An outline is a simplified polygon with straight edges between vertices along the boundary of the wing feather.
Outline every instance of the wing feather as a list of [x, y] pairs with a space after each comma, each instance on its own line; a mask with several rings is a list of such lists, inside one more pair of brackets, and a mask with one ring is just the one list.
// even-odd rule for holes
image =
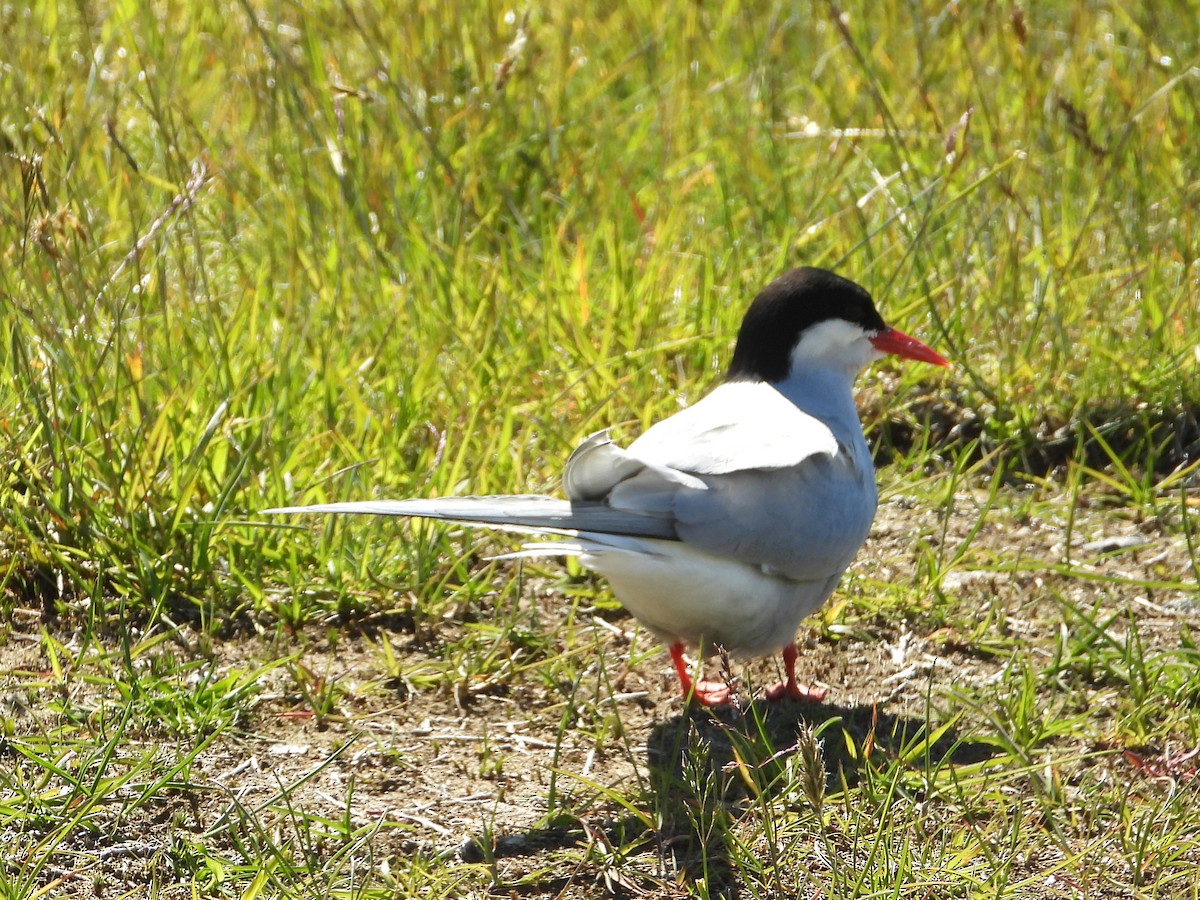
[[577, 503], [541, 495], [506, 495], [419, 499], [341, 502], [287, 507], [264, 510], [268, 514], [300, 513], [351, 514], [415, 517], [481, 524], [525, 533], [573, 535], [582, 531], [671, 539], [675, 538], [674, 522], [670, 517], [647, 515], [598, 503]]
[[720, 386], [694, 405], [652, 426], [628, 448], [628, 455], [644, 462], [698, 475], [722, 475], [740, 471], [791, 468], [816, 455], [834, 456], [838, 450], [838, 442], [831, 430], [821, 421], [801, 410], [771, 385], [761, 382], [731, 382]]

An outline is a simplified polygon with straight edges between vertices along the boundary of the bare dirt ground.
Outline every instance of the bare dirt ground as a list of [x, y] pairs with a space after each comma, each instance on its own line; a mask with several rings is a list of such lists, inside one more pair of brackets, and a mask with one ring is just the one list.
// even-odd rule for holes
[[[290, 652], [315, 681], [337, 680], [336, 702], [320, 717], [297, 689], [296, 670], [280, 666], [265, 673], [239, 728], [224, 732], [199, 752], [185, 782], [111, 818], [99, 809], [62, 846], [54, 896], [108, 896], [158, 883], [162, 896], [188, 896], [185, 884], [171, 885], [162, 854], [182, 837], [225, 844], [240, 830], [285, 834], [291, 826], [280, 807], [376, 830], [361, 845], [365, 864], [387, 868], [418, 851], [470, 862], [494, 858], [498, 873], [510, 883], [540, 872], [546, 851], [580, 844], [614, 828], [635, 827], [619, 804], [591, 801], [584, 805], [607, 813], [592, 820], [547, 817], [551, 806], [570, 812], [579, 796], [632, 795], [661, 784], [698, 737], [718, 745], [731, 715], [686, 710], [665, 653], [628, 654], [636, 625], [627, 616], [594, 617], [592, 627], [605, 656], [582, 681], [576, 707], [603, 721], [580, 720], [565, 708], [562, 694], [529, 676], [456, 690], [420, 690], [381, 671], [378, 641], [389, 641], [401, 665], [419, 672], [429, 641], [379, 623], [340, 632], [330, 642], [328, 630], [296, 636], [292, 647], [253, 634], [212, 643], [209, 653], [217, 673], [247, 671]], [[790, 746], [798, 723], [818, 724], [837, 715], [848, 732], [898, 743], [921, 730], [933, 701], [996, 678], [1014, 656], [1048, 658], [1063, 616], [1055, 596], [1136, 616], [1144, 640], [1173, 646], [1181, 624], [1199, 621], [1195, 595], [1137, 585], [1189, 570], [1185, 539], [1109, 513], [1095, 512], [1074, 520], [1076, 555], [1090, 556], [1095, 582], [1054, 572], [1064, 553], [1065, 510], [1040, 514], [988, 513], [961, 564], [944, 575], [936, 592], [894, 615], [863, 602], [826, 625], [810, 624], [800, 635], [803, 675], [828, 686], [827, 698], [818, 704], [781, 704], [765, 716], [780, 749]], [[948, 517], [897, 496], [885, 502], [847, 590], [868, 597], [876, 583], [912, 583], [921, 553], [954, 550], [976, 529], [985, 494], [962, 492]], [[35, 619], [19, 619], [0, 653], [0, 686], [12, 737], [58, 727], [39, 705], [34, 675], [51, 669]], [[543, 878], [528, 896], [597, 896], [595, 881], [574, 886], [569, 872]], [[148, 722], [142, 745], [124, 752], [178, 754], [192, 749], [187, 739], [163, 742]], [[747, 685], [761, 685], [777, 678], [777, 662], [734, 663]], [[527, 594], [552, 620], [565, 604], [535, 584]], [[826, 762], [833, 778], [854, 765], [826, 740]], [[987, 749], [967, 741], [953, 751], [955, 761], [985, 758]], [[1104, 709], [1096, 709], [1093, 732], [1077, 738], [1087, 745], [1104, 739]], [[994, 571], [989, 560], [1021, 560], [1020, 571]], [[254, 851], [252, 842], [223, 847], [232, 858]], [[653, 837], [661, 856], [672, 840], [666, 833]], [[80, 676], [69, 689], [86, 694], [89, 679]], [[969, 716], [944, 741], [970, 730]], [[5, 765], [22, 765], [8, 746]], [[102, 697], [82, 704], [103, 711]]]

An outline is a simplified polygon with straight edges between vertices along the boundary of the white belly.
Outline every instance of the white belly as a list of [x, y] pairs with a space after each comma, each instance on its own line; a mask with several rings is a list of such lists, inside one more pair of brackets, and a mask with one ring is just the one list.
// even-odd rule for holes
[[580, 534], [581, 563], [607, 578], [616, 597], [633, 615], [667, 644], [678, 640], [700, 647], [705, 654], [714, 653], [716, 644], [737, 655], [760, 656], [775, 652], [792, 642], [801, 620], [820, 606], [834, 590], [842, 572], [819, 582], [804, 582], [773, 575], [759, 567], [710, 555], [680, 542], [605, 536], [602, 543]]

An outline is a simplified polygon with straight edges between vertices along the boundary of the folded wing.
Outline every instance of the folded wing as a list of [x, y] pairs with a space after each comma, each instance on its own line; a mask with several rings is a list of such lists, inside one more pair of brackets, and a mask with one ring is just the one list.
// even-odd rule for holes
[[601, 503], [573, 502], [540, 495], [504, 495], [423, 499], [339, 502], [276, 508], [263, 511], [270, 514], [293, 513], [354, 514], [427, 518], [485, 525], [524, 533], [574, 535], [582, 531], [641, 537], [676, 539], [673, 521], [666, 517], [645, 516], [614, 508]]
[[563, 475], [567, 500], [535, 495], [493, 496], [332, 503], [274, 509], [270, 513], [339, 513], [419, 517], [474, 523], [525, 533], [572, 536], [600, 542], [606, 535], [681, 541], [709, 553], [752, 565], [801, 581], [826, 580], [844, 570], [863, 541], [875, 510], [874, 479], [841, 447], [828, 427], [797, 407], [765, 383], [727, 383], [693, 405], [654, 426], [625, 450], [612, 443], [606, 430], [589, 436], [570, 456]]
[[569, 497], [646, 517], [669, 518], [678, 539], [705, 551], [762, 567], [800, 581], [827, 579], [845, 569], [864, 540], [875, 510], [875, 486], [822, 422], [803, 412], [767, 383], [725, 383], [699, 402], [652, 427], [627, 449], [618, 448], [603, 431], [586, 439], [568, 461], [563, 484]]

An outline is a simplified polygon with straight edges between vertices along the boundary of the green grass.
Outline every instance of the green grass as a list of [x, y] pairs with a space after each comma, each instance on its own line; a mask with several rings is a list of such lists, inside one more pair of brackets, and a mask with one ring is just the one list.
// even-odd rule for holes
[[[158, 896], [670, 896], [1195, 896], [1200, 670], [1196, 639], [1200, 449], [1200, 6], [1188, 0], [1143, 9], [1111, 4], [626, 4], [603, 12], [581, 6], [186, 3], [48, 3], [0, 10], [6, 46], [0, 131], [0, 813], [2, 898], [133, 891]], [[752, 709], [735, 722], [675, 716], [660, 656], [595, 579], [575, 566], [488, 563], [505, 538], [421, 524], [262, 521], [256, 510], [287, 503], [388, 496], [555, 491], [561, 462], [583, 435], [612, 422], [629, 438], [716, 383], [746, 302], [774, 274], [797, 263], [834, 267], [871, 289], [887, 319], [954, 359], [953, 371], [883, 364], [861, 380], [863, 418], [879, 453], [884, 507], [874, 541], [805, 635], [810, 677], [830, 680], [832, 705], [812, 721], [819, 753], [796, 719]], [[813, 790], [817, 762], [829, 772], [823, 797]], [[1090, 544], [1137, 533], [1144, 544]]]

